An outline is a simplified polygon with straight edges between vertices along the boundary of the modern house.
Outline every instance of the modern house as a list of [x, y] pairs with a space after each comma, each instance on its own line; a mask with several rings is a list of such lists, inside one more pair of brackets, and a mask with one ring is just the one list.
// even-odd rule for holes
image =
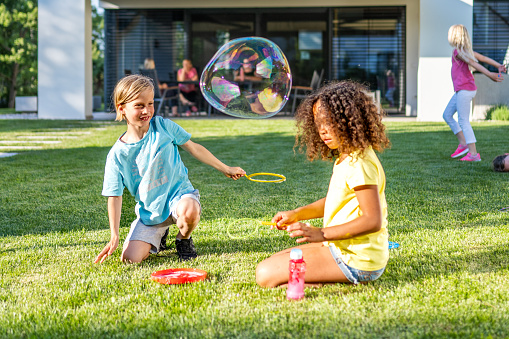
[[[198, 0], [188, 1], [164, 0], [111, 0], [99, 2], [105, 10], [105, 98], [109, 97], [116, 81], [126, 73], [138, 71], [145, 58], [154, 58], [160, 80], [171, 81], [184, 58], [190, 58], [200, 72], [225, 41], [240, 37], [261, 36], [274, 41], [284, 52], [289, 61], [294, 85], [309, 85], [313, 71], [324, 71], [324, 80], [353, 79], [363, 82], [373, 91], [380, 91], [383, 106], [388, 112], [414, 116], [421, 121], [440, 121], [443, 109], [453, 93], [450, 71], [452, 50], [447, 41], [447, 32], [451, 25], [460, 23], [466, 26], [471, 34], [476, 50], [498, 61], [509, 61], [509, 1], [459, 0], [282, 0], [278, 2], [263, 0], [243, 3], [229, 0]], [[61, 1], [55, 0], [39, 0], [39, 118], [82, 119], [91, 117], [92, 96], [90, 0]], [[491, 100], [501, 102], [490, 88]]]

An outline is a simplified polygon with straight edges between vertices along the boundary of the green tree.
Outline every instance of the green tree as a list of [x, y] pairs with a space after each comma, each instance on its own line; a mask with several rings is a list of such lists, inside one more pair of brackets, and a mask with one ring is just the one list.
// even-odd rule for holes
[[103, 95], [104, 81], [104, 17], [98, 10], [95, 6], [92, 6], [92, 51], [93, 73], [93, 91], [94, 95]]
[[7, 101], [7, 105], [10, 109], [14, 107], [15, 99], [16, 95], [37, 95], [37, 6], [33, 1], [19, 0], [3, 0], [0, 4], [0, 103]]

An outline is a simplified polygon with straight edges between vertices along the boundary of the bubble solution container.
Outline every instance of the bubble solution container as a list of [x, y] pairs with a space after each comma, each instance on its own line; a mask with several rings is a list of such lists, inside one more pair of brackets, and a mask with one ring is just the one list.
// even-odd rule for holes
[[302, 249], [292, 249], [290, 253], [289, 270], [289, 279], [287, 289], [287, 299], [292, 300], [298, 300], [304, 297], [304, 274], [306, 269], [306, 265], [302, 257]]

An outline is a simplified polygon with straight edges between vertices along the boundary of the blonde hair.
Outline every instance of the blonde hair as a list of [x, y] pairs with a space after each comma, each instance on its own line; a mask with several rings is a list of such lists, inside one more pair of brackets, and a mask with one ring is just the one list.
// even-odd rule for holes
[[155, 64], [154, 59], [150, 58], [146, 58], [144, 62], [144, 68], [147, 69], [155, 69]]
[[470, 38], [467, 30], [465, 26], [458, 24], [450, 27], [448, 34], [448, 40], [450, 45], [458, 51], [458, 54], [462, 60], [468, 63], [468, 61], [473, 61], [478, 62], [474, 55]]
[[138, 74], [134, 74], [126, 76], [119, 80], [114, 89], [112, 97], [116, 112], [116, 121], [122, 121], [125, 117], [120, 113], [118, 109], [119, 105], [123, 105], [132, 101], [138, 98], [141, 93], [146, 90], [154, 91], [154, 85], [152, 79], [148, 77]]

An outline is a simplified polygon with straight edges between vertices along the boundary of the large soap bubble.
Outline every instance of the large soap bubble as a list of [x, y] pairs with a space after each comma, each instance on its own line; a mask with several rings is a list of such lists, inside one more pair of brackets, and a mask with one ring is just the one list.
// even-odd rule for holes
[[289, 66], [286, 58], [278, 46], [271, 41], [261, 37], [246, 37], [232, 40], [222, 46], [209, 62], [201, 75], [200, 87], [204, 97], [213, 107], [226, 114], [237, 117], [246, 118], [268, 118], [278, 113], [284, 106], [288, 100], [291, 88], [291, 75]]

